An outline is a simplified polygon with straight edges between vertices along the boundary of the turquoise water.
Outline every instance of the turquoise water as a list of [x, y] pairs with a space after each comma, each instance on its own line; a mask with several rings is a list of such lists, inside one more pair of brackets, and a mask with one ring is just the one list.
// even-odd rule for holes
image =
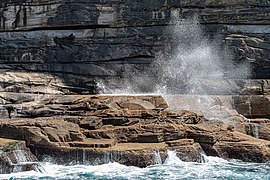
[[260, 164], [256, 163], [231, 162], [215, 157], [205, 157], [205, 163], [198, 163], [184, 162], [177, 158], [173, 152], [171, 152], [163, 164], [153, 165], [145, 168], [141, 168], [122, 165], [116, 162], [97, 166], [78, 165], [72, 166], [64, 166], [47, 163], [43, 163], [44, 172], [42, 173], [32, 171], [28, 172], [15, 173], [11, 174], [0, 175], [0, 179], [11, 179], [30, 180], [34, 179], [47, 180], [61, 179], [65, 180], [80, 179], [107, 180], [105, 179], [116, 180], [124, 180], [128, 179], [132, 180], [151, 179], [166, 179], [170, 180], [177, 179], [184, 179], [188, 180], [197, 179], [232, 179], [239, 180], [270, 179], [270, 163]]

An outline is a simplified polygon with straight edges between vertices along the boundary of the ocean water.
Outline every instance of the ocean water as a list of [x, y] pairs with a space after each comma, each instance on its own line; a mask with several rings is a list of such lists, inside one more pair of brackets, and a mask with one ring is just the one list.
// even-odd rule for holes
[[118, 163], [114, 162], [97, 166], [78, 165], [72, 166], [64, 166], [47, 163], [43, 163], [44, 173], [32, 171], [0, 175], [0, 179], [37, 180], [35, 179], [44, 180], [52, 180], [56, 179], [71, 180], [75, 179], [82, 180], [90, 179], [91, 180], [139, 180], [145, 179], [149, 180], [168, 179], [166, 180], [183, 179], [189, 180], [198, 179], [224, 179], [239, 180], [270, 179], [270, 163], [265, 163], [261, 164], [257, 163], [247, 163], [232, 161], [227, 161], [220, 158], [204, 156], [204, 163], [185, 162], [181, 161], [175, 154], [174, 152], [169, 152], [168, 157], [163, 164], [158, 164], [143, 168], [122, 165]]

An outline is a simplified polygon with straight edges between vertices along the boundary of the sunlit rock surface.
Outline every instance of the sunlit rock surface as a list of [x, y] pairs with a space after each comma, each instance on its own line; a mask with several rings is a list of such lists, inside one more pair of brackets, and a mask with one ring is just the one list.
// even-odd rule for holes
[[[268, 119], [256, 119], [248, 121], [234, 110], [220, 106], [222, 111], [213, 110], [217, 117], [208, 120], [198, 109], [188, 110], [170, 109], [166, 101], [161, 96], [141, 95], [136, 96], [74, 95], [54, 95], [40, 96], [38, 101], [36, 97], [28, 98], [17, 98], [13, 93], [14, 103], [20, 101], [21, 109], [14, 114], [16, 103], [11, 114], [11, 119], [6, 118], [0, 121], [0, 137], [25, 141], [27, 146], [36, 154], [39, 160], [48, 160], [48, 156], [54, 163], [68, 164], [72, 163], [95, 164], [107, 163], [111, 161], [119, 162], [123, 164], [144, 167], [149, 165], [163, 162], [168, 150], [174, 150], [181, 160], [202, 162], [201, 154], [217, 156], [224, 158], [233, 158], [251, 162], [267, 162], [270, 158], [269, 140], [266, 133], [261, 133], [262, 128], [268, 128]], [[258, 135], [254, 134], [254, 130], [249, 128], [251, 123], [260, 123]], [[174, 96], [175, 102], [181, 103], [180, 97]]]
[[[23, 149], [30, 154], [25, 145], [41, 160], [53, 157], [52, 161], [63, 164], [68, 163], [98, 164], [116, 161], [123, 164], [143, 167], [164, 161], [167, 150], [174, 150], [183, 161], [201, 161], [201, 154], [213, 155], [225, 158], [233, 158], [245, 161], [264, 162], [270, 160], [269, 139], [270, 58], [269, 54], [270, 32], [269, 23], [270, 3], [266, 0], [257, 1], [253, 0], [200, 1], [196, 0], [177, 1], [173, 0], [151, 0], [145, 1], [117, 0], [71, 1], [55, 0], [51, 1], [43, 0], [2, 0], [0, 4], [0, 77], [0, 138], [8, 138], [0, 141], [0, 147], [6, 147], [5, 142], [13, 142], [12, 139], [23, 144]], [[198, 15], [196, 22], [201, 23], [202, 35], [200, 42], [208, 38], [212, 47], [220, 48], [224, 61], [228, 56], [233, 60], [224, 70], [224, 79], [205, 79], [197, 76], [202, 71], [193, 70], [198, 79], [185, 78], [196, 91], [188, 91], [185, 82], [178, 83], [168, 80], [168, 84], [173, 89], [170, 93], [186, 95], [146, 96], [132, 96], [137, 91], [125, 85], [125, 77], [128, 72], [135, 84], [141, 81], [140, 73], [147, 72], [154, 62], [160, 60], [160, 54], [173, 55], [178, 44], [175, 39], [181, 40], [184, 36], [177, 37], [167, 32], [176, 24], [172, 20], [191, 18]], [[1, 173], [25, 170], [36, 170], [31, 163], [21, 166], [25, 159], [20, 162], [12, 161], [17, 152], [1, 149]], [[109, 87], [99, 82], [108, 82], [115, 87], [124, 86], [129, 96], [85, 95], [81, 94], [95, 94]], [[155, 67], [155, 73], [142, 78], [147, 80], [145, 86], [139, 87], [140, 92], [151, 92], [156, 82], [165, 71], [160, 67]], [[214, 54], [211, 50], [202, 48], [188, 61], [204, 55], [204, 51], [209, 50], [208, 54]], [[242, 75], [242, 63], [250, 71], [247, 76]], [[184, 34], [188, 38], [197, 35], [197, 31]], [[208, 74], [211, 69], [211, 61], [204, 70]], [[164, 66], [168, 62], [165, 56], [161, 65]], [[200, 65], [195, 61], [188, 66]], [[32, 159], [25, 162], [37, 161], [31, 154]], [[189, 72], [180, 75], [189, 77]], [[168, 73], [175, 75], [174, 71]], [[4, 157], [10, 157], [9, 161]]]

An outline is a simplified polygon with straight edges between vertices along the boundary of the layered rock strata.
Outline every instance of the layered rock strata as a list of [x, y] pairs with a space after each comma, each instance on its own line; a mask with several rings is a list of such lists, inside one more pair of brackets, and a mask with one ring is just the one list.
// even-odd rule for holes
[[[119, 1], [100, 0], [79, 2], [72, 0], [68, 1], [56, 0], [52, 1], [38, 0], [33, 1], [27, 0], [22, 1], [2, 0], [0, 7], [0, 46], [1, 50], [0, 55], [1, 62], [0, 66], [2, 79], [0, 84], [4, 92], [10, 86], [21, 92], [27, 91], [31, 88], [43, 84], [42, 77], [49, 80], [54, 92], [55, 88], [59, 91], [67, 93], [93, 93], [97, 92], [96, 80], [102, 79], [121, 78], [126, 70], [131, 67], [143, 68], [155, 61], [159, 53], [164, 50], [172, 52], [175, 46], [174, 37], [168, 36], [167, 32], [171, 19], [180, 18], [189, 18], [197, 14], [207, 37], [225, 42], [221, 46], [225, 44], [229, 46], [230, 51], [234, 51], [234, 64], [249, 64], [252, 70], [252, 78], [258, 78], [255, 83], [259, 85], [257, 93], [262, 94], [266, 88], [262, 88], [268, 81], [270, 73], [269, 68], [269, 21], [270, 5], [268, 1], [245, 1], [241, 0], [233, 1], [199, 1], [193, 0], [187, 1], [163, 0], [142, 2], [129, 0]], [[33, 76], [30, 72], [42, 73], [39, 77], [30, 81], [23, 79], [19, 85], [11, 81], [7, 82], [5, 72], [24, 72], [23, 75], [13, 74], [18, 79], [26, 73], [29, 78]], [[232, 81], [239, 81], [232, 79], [240, 77], [231, 77]], [[250, 82], [243, 80], [245, 85]], [[36, 88], [31, 92], [38, 92]], [[221, 54], [226, 55], [226, 51]]]
[[[168, 150], [172, 150], [176, 151], [178, 157], [184, 161], [190, 161], [201, 162], [202, 158], [201, 154], [216, 156], [228, 159], [232, 158], [250, 162], [267, 162], [270, 158], [270, 144], [269, 139], [263, 137], [268, 136], [264, 134], [256, 138], [246, 134], [250, 132], [244, 129], [251, 123], [240, 118], [234, 114], [231, 115], [231, 121], [211, 120], [206, 119], [199, 111], [176, 110], [168, 109], [168, 105], [164, 99], [160, 96], [105, 96], [73, 95], [65, 96], [48, 96], [40, 101], [28, 99], [21, 100], [22, 109], [11, 119], [2, 119], [0, 123], [0, 137], [25, 141], [27, 146], [33, 151], [40, 160], [51, 158], [56, 163], [68, 164], [73, 163], [96, 164], [107, 163], [113, 161], [128, 165], [143, 167], [153, 164], [160, 163], [165, 160]], [[161, 158], [161, 162], [157, 160]]]
[[[181, 159], [187, 161], [201, 161], [201, 153], [227, 158], [235, 158], [245, 161], [264, 162], [269, 160], [269, 97], [270, 91], [269, 52], [269, 23], [270, 3], [266, 0], [203, 1], [191, 0], [183, 1], [167, 0], [143, 1], [119, 0], [69, 1], [57, 0], [50, 1], [44, 0], [1, 0], [0, 5], [0, 108], [1, 118], [0, 137], [23, 141], [41, 160], [52, 155], [57, 163], [74, 163], [97, 164], [115, 161], [125, 164], [144, 167], [151, 164], [160, 163], [159, 159], [164, 160], [168, 149], [174, 150]], [[160, 96], [117, 96], [99, 96], [77, 95], [98, 93], [100, 80], [110, 82], [115, 87], [124, 82], [123, 78], [130, 69], [140, 72], [148, 72], [148, 68], [158, 59], [160, 53], [172, 54], [177, 46], [174, 36], [167, 35], [173, 24], [172, 19], [192, 18], [196, 14], [202, 26], [203, 36], [211, 41], [215, 39], [223, 43], [217, 43], [217, 49], [227, 46], [229, 50], [220, 53], [225, 56], [233, 56], [227, 79], [218, 80], [202, 79], [190, 83], [196, 86], [197, 81], [201, 82], [204, 92], [197, 95], [216, 95], [211, 97], [199, 96], [172, 96], [168, 99], [169, 107]], [[243, 72], [234, 68], [244, 63], [251, 68], [249, 80], [234, 76]], [[147, 76], [149, 83], [139, 90], [150, 91], [146, 87], [152, 87], [158, 77], [155, 73], [153, 80]], [[185, 85], [180, 83], [175, 88], [177, 93], [191, 93], [177, 88]], [[10, 163], [7, 172], [14, 171]]]

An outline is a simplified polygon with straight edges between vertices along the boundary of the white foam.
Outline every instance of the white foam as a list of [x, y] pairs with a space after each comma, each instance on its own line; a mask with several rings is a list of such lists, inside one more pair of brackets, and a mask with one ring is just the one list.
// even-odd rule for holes
[[165, 163], [146, 167], [147, 168], [141, 168], [122, 165], [118, 163], [110, 163], [97, 166], [88, 166], [84, 165], [66, 166], [58, 165], [47, 163], [43, 163], [44, 169], [47, 171], [43, 173], [32, 171], [0, 175], [0, 179], [92, 179], [161, 179], [165, 179], [169, 180], [182, 178], [183, 179], [255, 179], [269, 179], [270, 177], [269, 173], [270, 168], [269, 164], [262, 164], [230, 162], [230, 163], [220, 158], [214, 157], [204, 156], [206, 163], [183, 162], [176, 156], [176, 152], [168, 151], [168, 157]]
[[183, 164], [184, 162], [178, 158], [175, 151], [168, 151], [168, 155], [164, 163], [166, 165], [170, 165]]
[[154, 160], [155, 164], [162, 164], [162, 160], [160, 155], [160, 151], [159, 150], [155, 150], [154, 155]]
[[131, 166], [127, 166], [114, 162], [115, 163], [110, 163], [98, 166], [91, 166], [88, 170], [94, 174], [94, 175], [101, 176], [119, 176], [125, 174], [125, 177], [131, 177], [135, 175], [137, 175], [143, 171], [142, 169], [137, 167]]
[[59, 178], [76, 177], [77, 174], [85, 173], [89, 174], [89, 173], [94, 175], [95, 176], [113, 177], [122, 176], [129, 177], [136, 176], [145, 171], [141, 168], [136, 167], [132, 166], [127, 166], [114, 162], [115, 163], [111, 163], [95, 166], [79, 165], [69, 166], [57, 165], [49, 163], [44, 163], [43, 166], [44, 171], [43, 173], [32, 171], [22, 172], [7, 174], [0, 175], [0, 179], [19, 178], [35, 178], [33, 179], [45, 177]]
[[217, 157], [212, 156], [208, 156], [204, 154], [201, 154], [203, 162], [206, 163], [210, 164], [221, 163], [228, 163], [228, 161], [224, 159]]

